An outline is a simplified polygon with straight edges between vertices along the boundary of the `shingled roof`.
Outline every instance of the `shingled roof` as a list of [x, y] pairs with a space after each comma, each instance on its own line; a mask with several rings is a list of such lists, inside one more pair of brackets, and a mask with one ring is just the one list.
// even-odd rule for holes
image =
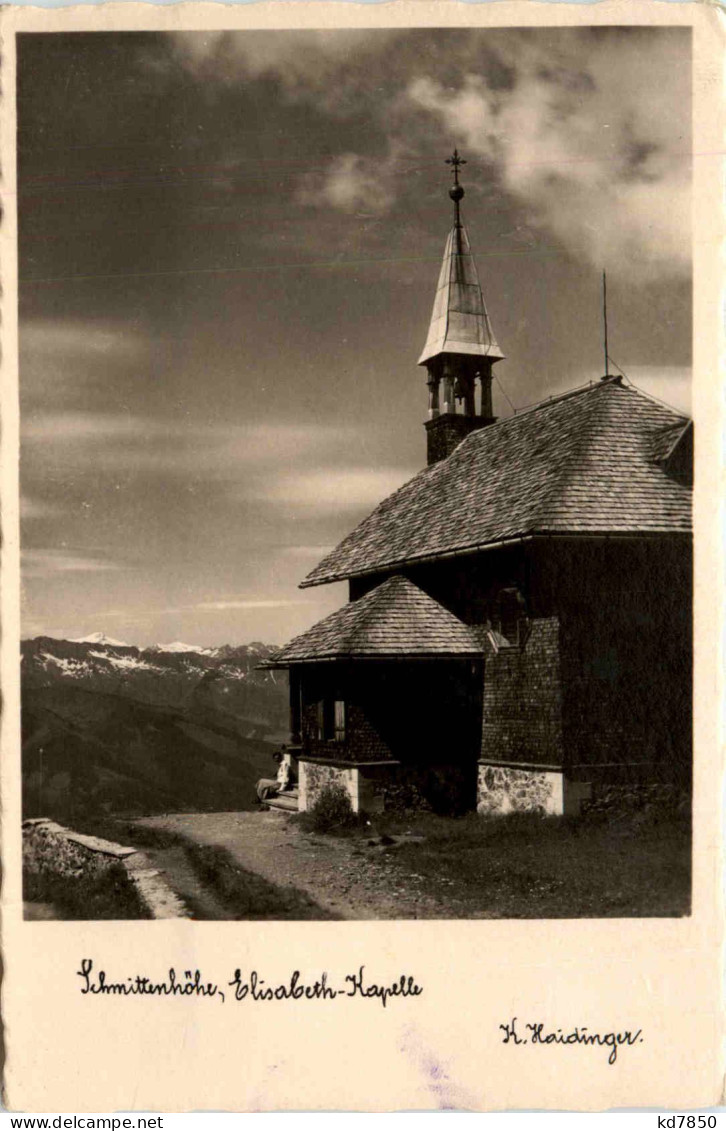
[[428, 467], [386, 499], [305, 578], [302, 588], [542, 534], [687, 534], [691, 528], [691, 490], [671, 475], [661, 461], [663, 448], [689, 419], [613, 378], [551, 400], [471, 433], [448, 458]]
[[477, 628], [466, 625], [402, 575], [394, 575], [361, 598], [342, 607], [290, 642], [266, 661], [264, 667], [285, 667], [293, 663], [326, 660], [442, 656], [471, 656], [481, 654], [482, 645]]

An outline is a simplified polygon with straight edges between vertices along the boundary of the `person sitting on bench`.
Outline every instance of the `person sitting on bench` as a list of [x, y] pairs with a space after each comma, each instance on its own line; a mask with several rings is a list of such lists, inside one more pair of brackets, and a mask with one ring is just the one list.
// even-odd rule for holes
[[275, 779], [260, 779], [257, 783], [256, 789], [258, 800], [263, 802], [291, 788], [293, 783], [293, 775], [289, 757], [283, 749], [274, 753], [273, 758], [278, 764], [277, 775]]

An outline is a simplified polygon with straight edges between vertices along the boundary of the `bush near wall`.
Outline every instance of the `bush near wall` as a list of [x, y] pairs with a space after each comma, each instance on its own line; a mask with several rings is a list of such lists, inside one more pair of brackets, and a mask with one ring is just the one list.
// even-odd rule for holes
[[349, 828], [356, 824], [358, 819], [353, 810], [350, 796], [343, 785], [336, 783], [331, 783], [323, 787], [313, 806], [309, 811], [306, 823], [311, 831], [318, 833], [326, 833], [336, 830]]

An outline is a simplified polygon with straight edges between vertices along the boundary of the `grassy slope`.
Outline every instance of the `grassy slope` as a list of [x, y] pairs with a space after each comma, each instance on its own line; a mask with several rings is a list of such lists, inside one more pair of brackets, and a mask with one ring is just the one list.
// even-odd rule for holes
[[48, 814], [71, 824], [87, 813], [117, 812], [131, 814], [174, 810], [249, 809], [255, 804], [254, 783], [271, 770], [271, 747], [258, 740], [245, 739], [225, 725], [225, 720], [207, 718], [203, 724], [174, 708], [148, 704], [121, 697], [69, 686], [27, 689], [22, 699], [24, 815]]
[[23, 876], [23, 900], [50, 904], [54, 908], [57, 918], [63, 920], [104, 920], [149, 919], [150, 914], [140, 899], [122, 864], [116, 862], [92, 875], [72, 876], [59, 875], [50, 871], [34, 872], [25, 870]]
[[690, 914], [691, 835], [687, 818], [655, 814], [630, 815], [608, 820], [545, 818], [525, 814], [499, 818], [484, 818], [473, 815], [460, 819], [428, 817], [387, 823], [389, 832], [408, 830], [424, 835], [425, 841], [391, 849], [390, 855], [403, 881], [412, 872], [427, 879], [436, 895], [444, 895], [460, 917], [541, 918], [676, 916]]

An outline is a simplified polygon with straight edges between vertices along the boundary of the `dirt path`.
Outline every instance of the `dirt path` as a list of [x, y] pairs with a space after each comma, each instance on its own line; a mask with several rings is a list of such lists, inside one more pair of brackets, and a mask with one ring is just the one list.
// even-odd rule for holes
[[[391, 850], [344, 838], [318, 837], [306, 834], [283, 814], [274, 812], [228, 813], [173, 814], [137, 819], [136, 824], [181, 835], [199, 844], [220, 846], [230, 852], [241, 867], [257, 874], [273, 884], [292, 887], [307, 894], [323, 909], [342, 919], [390, 919], [451, 918], [452, 907], [424, 890], [424, 880], [413, 871], [406, 877], [404, 886], [388, 855]], [[179, 890], [190, 883], [190, 875], [181, 874], [183, 854], [170, 850], [146, 850], [167, 873], [170, 883]], [[201, 890], [197, 881], [195, 897], [202, 912], [201, 899], [215, 901], [214, 896]], [[209, 904], [209, 918], [223, 918]]]
[[165, 874], [167, 881], [192, 914], [192, 918], [219, 920], [227, 918], [225, 909], [213, 892], [203, 886], [187, 859], [183, 846], [174, 846], [161, 849], [146, 849], [145, 854], [157, 868]]

